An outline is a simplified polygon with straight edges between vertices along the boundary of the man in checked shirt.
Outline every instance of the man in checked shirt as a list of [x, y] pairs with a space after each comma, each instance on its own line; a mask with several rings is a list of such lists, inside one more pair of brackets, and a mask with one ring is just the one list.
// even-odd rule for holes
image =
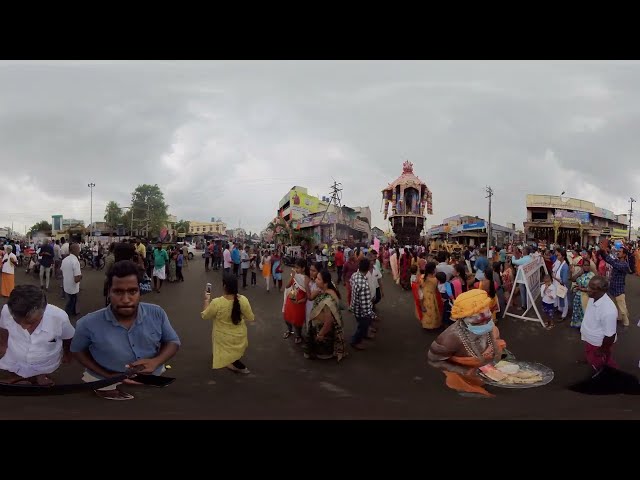
[[351, 340], [351, 346], [358, 350], [364, 350], [363, 341], [368, 334], [369, 327], [372, 321], [375, 317], [375, 313], [373, 312], [371, 291], [366, 276], [370, 266], [370, 262], [366, 257], [359, 262], [359, 267], [358, 271], [352, 275], [350, 282], [352, 292], [351, 299], [351, 307], [357, 322], [357, 328]]
[[628, 261], [628, 253], [627, 249], [623, 247], [617, 249], [617, 258], [610, 254], [610, 248], [606, 239], [600, 245], [603, 254], [602, 257], [613, 269], [611, 273], [609, 293], [614, 299], [619, 313], [620, 318], [625, 328], [629, 326], [629, 319], [625, 296], [625, 285], [626, 275], [631, 273], [630, 267]]

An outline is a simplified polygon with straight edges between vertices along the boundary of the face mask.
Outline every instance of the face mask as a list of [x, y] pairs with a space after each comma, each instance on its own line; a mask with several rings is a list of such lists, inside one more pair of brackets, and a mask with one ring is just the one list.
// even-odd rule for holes
[[467, 324], [467, 326], [470, 332], [476, 335], [483, 335], [488, 333], [491, 332], [494, 326], [493, 320], [490, 320], [489, 322], [483, 325], [473, 325]]

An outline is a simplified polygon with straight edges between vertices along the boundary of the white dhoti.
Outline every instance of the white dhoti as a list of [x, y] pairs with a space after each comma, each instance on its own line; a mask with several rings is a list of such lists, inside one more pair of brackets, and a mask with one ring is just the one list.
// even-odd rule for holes
[[156, 277], [161, 280], [165, 280], [166, 278], [166, 273], [165, 266], [161, 266], [163, 267], [155, 268], [153, 270], [153, 277]]

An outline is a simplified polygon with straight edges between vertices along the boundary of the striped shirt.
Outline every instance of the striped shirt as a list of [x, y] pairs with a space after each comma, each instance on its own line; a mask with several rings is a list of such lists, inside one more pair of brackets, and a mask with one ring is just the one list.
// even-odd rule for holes
[[375, 318], [375, 314], [372, 307], [372, 297], [369, 285], [365, 276], [359, 271], [352, 275], [350, 282], [352, 293], [351, 308], [354, 314], [358, 318], [368, 317]]
[[625, 279], [626, 275], [631, 273], [628, 261], [619, 260], [619, 259], [611, 255], [603, 254], [602, 258], [613, 268], [611, 272], [609, 292], [614, 298], [625, 293]]

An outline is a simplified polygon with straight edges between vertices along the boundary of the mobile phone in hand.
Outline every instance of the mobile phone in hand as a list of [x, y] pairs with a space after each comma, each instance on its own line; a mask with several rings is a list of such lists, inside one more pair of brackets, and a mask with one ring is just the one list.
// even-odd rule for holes
[[207, 283], [206, 286], [206, 293], [211, 293], [212, 285], [211, 283]]

